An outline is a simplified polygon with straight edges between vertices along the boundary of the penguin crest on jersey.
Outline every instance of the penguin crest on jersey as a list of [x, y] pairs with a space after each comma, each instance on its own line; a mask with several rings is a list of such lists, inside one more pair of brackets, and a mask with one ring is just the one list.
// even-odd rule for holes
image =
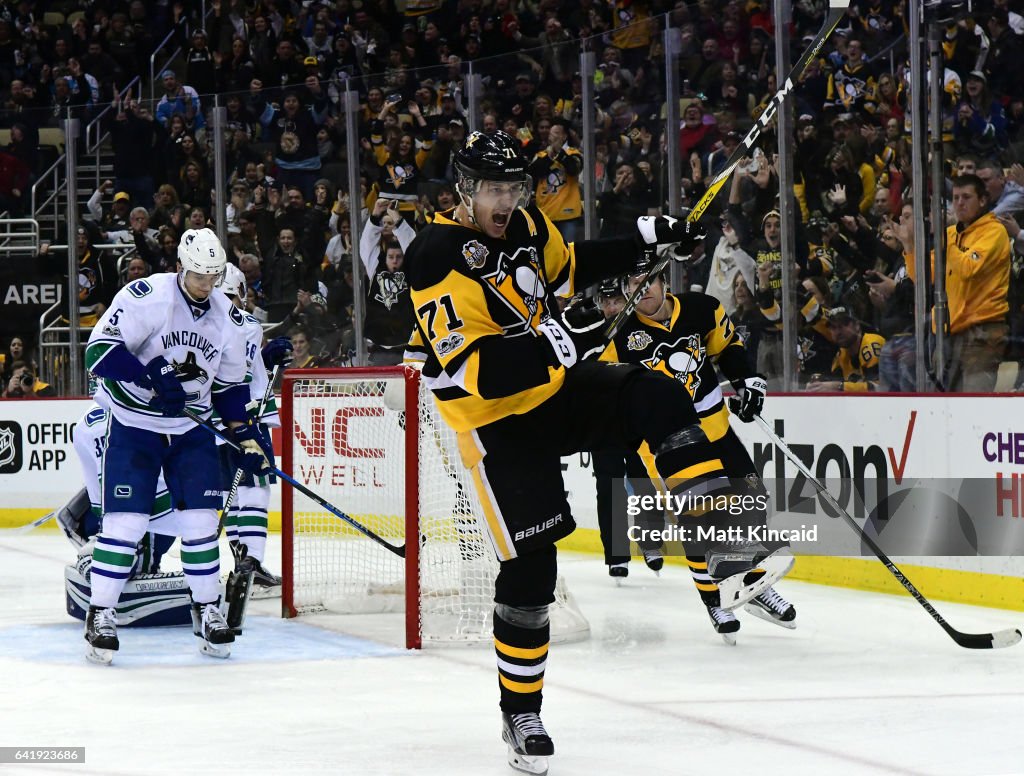
[[[496, 271], [483, 277], [516, 311], [528, 326], [540, 308], [540, 301], [546, 296], [546, 287], [540, 268], [540, 263], [536, 246], [519, 247], [511, 256], [503, 251], [500, 254]], [[508, 290], [513, 290], [520, 299], [516, 300]], [[522, 307], [515, 303], [521, 300]]]
[[692, 396], [696, 395], [701, 383], [699, 374], [708, 353], [699, 334], [689, 334], [681, 337], [673, 343], [660, 343], [650, 358], [643, 361], [644, 365], [653, 370], [660, 371], [682, 382]]
[[394, 305], [398, 303], [400, 295], [408, 289], [405, 272], [394, 272], [382, 271], [376, 275], [378, 291], [374, 298], [383, 305], [386, 309], [391, 310]]
[[645, 331], [639, 330], [628, 333], [627, 342], [627, 349], [631, 351], [641, 351], [652, 345], [653, 339], [650, 334]]

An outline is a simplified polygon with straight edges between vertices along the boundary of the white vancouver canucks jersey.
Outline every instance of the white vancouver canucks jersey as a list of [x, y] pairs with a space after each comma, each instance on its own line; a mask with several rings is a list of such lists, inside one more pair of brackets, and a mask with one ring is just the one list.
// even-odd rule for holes
[[[208, 310], [193, 305], [180, 289], [177, 274], [165, 273], [132, 282], [119, 291], [93, 330], [86, 351], [86, 365], [91, 371], [116, 345], [123, 344], [144, 365], [160, 355], [173, 365], [187, 395], [188, 408], [205, 418], [211, 412], [211, 395], [243, 383], [246, 377], [246, 345], [244, 316], [222, 293], [210, 294]], [[166, 434], [182, 434], [196, 425], [187, 417], [164, 417], [148, 405], [156, 393], [137, 385], [104, 378], [100, 380], [94, 399], [122, 424]]]

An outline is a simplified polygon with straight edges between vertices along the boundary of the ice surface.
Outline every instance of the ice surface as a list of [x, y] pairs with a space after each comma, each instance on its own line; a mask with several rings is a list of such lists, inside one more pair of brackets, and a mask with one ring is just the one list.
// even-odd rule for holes
[[[544, 720], [556, 743], [551, 776], [659, 774], [1024, 774], [1024, 744], [1019, 731], [1024, 689], [1024, 647], [974, 653], [958, 648], [911, 599], [784, 582], [777, 588], [797, 606], [799, 629], [789, 632], [743, 613], [738, 647], [729, 647], [713, 632], [684, 568], [669, 565], [658, 579], [636, 560], [623, 587], [615, 588], [597, 557], [562, 554], [561, 567], [594, 632], [589, 642], [552, 647], [545, 686]], [[432, 648], [416, 654], [402, 649], [402, 615], [316, 616], [288, 622], [277, 619], [278, 600], [258, 601], [229, 661], [200, 657], [189, 629], [121, 629], [121, 649], [110, 668], [86, 664], [80, 623], [63, 613], [62, 568], [73, 552], [61, 535], [41, 533], [0, 539], [0, 746], [86, 746], [86, 763], [66, 766], [0, 766], [2, 772], [94, 774], [289, 773], [510, 776], [501, 739], [492, 648]], [[942, 603], [938, 608], [960, 630], [986, 631], [1023, 624], [1022, 614]], [[273, 538], [267, 566], [279, 571], [279, 545]]]

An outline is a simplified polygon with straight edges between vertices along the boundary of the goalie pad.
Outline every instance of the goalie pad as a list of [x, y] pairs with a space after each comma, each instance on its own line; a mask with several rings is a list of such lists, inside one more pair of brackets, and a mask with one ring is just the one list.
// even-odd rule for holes
[[[191, 625], [191, 600], [189, 587], [183, 573], [142, 574], [130, 579], [126, 582], [116, 609], [119, 626], [144, 627]], [[74, 618], [84, 621], [90, 605], [91, 591], [90, 573], [92, 557], [84, 554], [75, 565], [66, 565], [64, 574], [67, 612]]]

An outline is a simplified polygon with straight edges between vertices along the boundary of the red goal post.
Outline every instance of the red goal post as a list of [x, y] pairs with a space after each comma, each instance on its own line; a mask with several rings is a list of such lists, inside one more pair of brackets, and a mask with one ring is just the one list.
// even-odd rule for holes
[[[490, 642], [494, 586], [498, 566], [471, 474], [462, 464], [455, 433], [441, 420], [433, 398], [414, 368], [398, 366], [334, 369], [286, 370], [282, 384], [282, 469], [392, 545], [405, 545], [405, 559], [386, 550], [287, 485], [282, 490], [282, 613], [285, 618], [321, 611], [336, 613], [405, 612], [405, 645]], [[590, 629], [561, 579], [551, 611], [553, 641], [586, 638]]]

